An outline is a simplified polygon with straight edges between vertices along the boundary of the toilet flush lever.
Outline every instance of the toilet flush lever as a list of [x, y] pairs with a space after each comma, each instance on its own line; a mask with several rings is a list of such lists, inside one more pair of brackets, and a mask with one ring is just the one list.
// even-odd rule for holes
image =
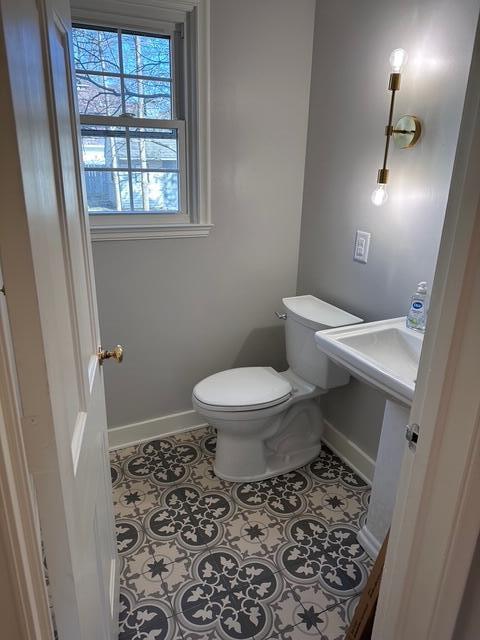
[[282, 320], [286, 320], [287, 318], [287, 314], [285, 313], [280, 313], [276, 311], [275, 310], [275, 315], [276, 315], [278, 319]]

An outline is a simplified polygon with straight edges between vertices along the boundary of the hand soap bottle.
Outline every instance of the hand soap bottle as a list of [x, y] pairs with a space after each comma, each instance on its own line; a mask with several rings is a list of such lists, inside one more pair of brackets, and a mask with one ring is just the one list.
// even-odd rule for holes
[[406, 320], [406, 325], [408, 328], [423, 332], [425, 331], [426, 323], [426, 312], [427, 283], [423, 281], [418, 284], [416, 293], [411, 298], [409, 311]]

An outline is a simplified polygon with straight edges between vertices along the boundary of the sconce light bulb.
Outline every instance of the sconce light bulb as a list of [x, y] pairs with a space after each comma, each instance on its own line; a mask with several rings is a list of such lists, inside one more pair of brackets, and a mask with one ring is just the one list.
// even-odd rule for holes
[[391, 54], [389, 59], [392, 69], [394, 73], [400, 73], [402, 68], [406, 63], [408, 58], [408, 54], [405, 50], [401, 48], [396, 48], [398, 49], [393, 50]]
[[372, 203], [376, 206], [380, 206], [385, 203], [388, 198], [387, 188], [385, 184], [378, 184], [377, 188], [373, 191], [371, 197]]

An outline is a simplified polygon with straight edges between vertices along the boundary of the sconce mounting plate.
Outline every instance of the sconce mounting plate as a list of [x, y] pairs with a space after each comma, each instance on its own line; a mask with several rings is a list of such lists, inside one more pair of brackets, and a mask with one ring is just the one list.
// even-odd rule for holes
[[410, 115], [404, 115], [397, 122], [393, 131], [393, 137], [397, 146], [402, 149], [412, 148], [418, 141], [421, 135], [422, 129], [421, 122], [416, 116]]

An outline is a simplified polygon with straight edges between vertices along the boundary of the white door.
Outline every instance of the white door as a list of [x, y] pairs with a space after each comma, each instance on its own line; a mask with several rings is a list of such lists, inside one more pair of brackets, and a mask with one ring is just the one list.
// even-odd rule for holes
[[108, 457], [102, 368], [97, 357], [99, 338], [89, 232], [82, 199], [82, 182], [77, 150], [77, 131], [70, 65], [70, 14], [67, 0], [0, 0], [4, 46], [0, 45], [2, 145], [0, 167], [2, 202], [0, 221], [0, 255], [13, 338], [23, 414], [23, 430], [33, 489], [37, 502], [60, 640], [104, 640], [117, 636], [118, 581]]

